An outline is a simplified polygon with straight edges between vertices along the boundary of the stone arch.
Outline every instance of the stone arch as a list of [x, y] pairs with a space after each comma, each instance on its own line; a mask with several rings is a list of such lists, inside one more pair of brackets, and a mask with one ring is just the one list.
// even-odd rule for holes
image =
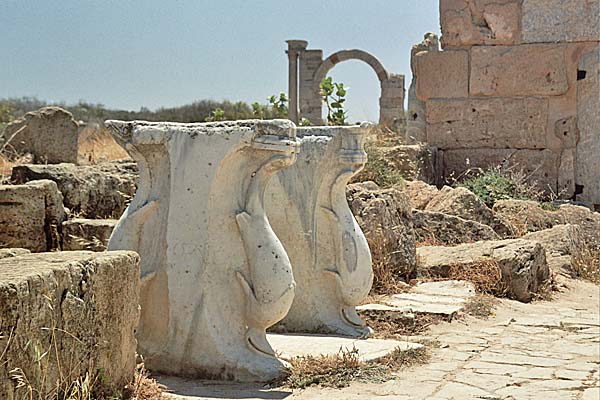
[[349, 60], [359, 60], [368, 64], [375, 72], [381, 84], [382, 83], [389, 79], [389, 74], [378, 59], [374, 56], [362, 50], [353, 49], [355, 50], [345, 50], [339, 51], [331, 55], [325, 60], [322, 63], [316, 71], [314, 77], [314, 82], [318, 85], [326, 76], [329, 71], [337, 64]]
[[289, 79], [290, 119], [297, 123], [303, 118], [307, 118], [314, 125], [320, 125], [324, 124], [322, 112], [322, 102], [319, 85], [333, 67], [341, 62], [349, 60], [357, 60], [365, 62], [374, 70], [380, 82], [381, 94], [379, 102], [380, 108], [379, 123], [394, 129], [403, 123], [404, 115], [404, 75], [389, 73], [378, 59], [368, 52], [356, 49], [350, 50], [343, 50], [333, 53], [324, 60], [322, 50], [316, 49], [307, 49], [308, 42], [301, 40], [288, 40]]

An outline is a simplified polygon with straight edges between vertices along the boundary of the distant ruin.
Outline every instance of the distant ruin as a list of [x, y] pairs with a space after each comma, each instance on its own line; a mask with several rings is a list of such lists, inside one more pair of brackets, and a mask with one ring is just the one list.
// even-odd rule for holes
[[314, 49], [307, 49], [308, 42], [303, 40], [288, 40], [289, 78], [289, 118], [296, 124], [304, 118], [308, 119], [312, 125], [323, 125], [322, 110], [322, 99], [319, 93], [319, 85], [333, 67], [339, 63], [349, 60], [360, 60], [372, 67], [380, 82], [381, 87], [379, 123], [393, 128], [401, 123], [404, 117], [404, 75], [394, 74], [388, 72], [376, 57], [362, 50], [344, 50], [336, 52], [324, 60], [322, 50]]

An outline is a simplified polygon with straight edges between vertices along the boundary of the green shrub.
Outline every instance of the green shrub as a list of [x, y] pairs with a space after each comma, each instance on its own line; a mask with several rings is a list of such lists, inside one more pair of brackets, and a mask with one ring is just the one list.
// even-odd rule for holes
[[459, 186], [467, 188], [481, 199], [490, 209], [497, 201], [511, 199], [540, 201], [544, 200], [544, 196], [536, 187], [536, 182], [532, 182], [524, 172], [511, 169], [503, 169], [499, 167], [492, 167], [486, 170], [482, 170], [470, 171], [464, 175], [467, 177], [460, 181], [456, 182], [453, 186]]

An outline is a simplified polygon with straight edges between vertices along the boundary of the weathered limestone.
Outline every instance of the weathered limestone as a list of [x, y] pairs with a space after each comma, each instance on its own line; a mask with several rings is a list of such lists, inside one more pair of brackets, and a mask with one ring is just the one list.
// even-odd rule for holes
[[596, 0], [523, 0], [522, 31], [522, 39], [524, 43], [551, 42], [565, 42], [598, 41], [600, 37], [600, 2]]
[[525, 149], [541, 149], [545, 147], [546, 139], [546, 115], [548, 104], [546, 99], [538, 98], [522, 98], [504, 99], [499, 98], [479, 99], [435, 99], [427, 102], [427, 136], [428, 144], [444, 149], [484, 148]]
[[553, 228], [553, 226], [565, 223], [564, 216], [558, 214], [558, 213], [542, 209], [539, 203], [534, 201], [514, 200], [500, 200], [494, 204], [493, 209], [495, 214], [510, 222], [517, 230], [517, 235], [521, 236], [527, 233]]
[[267, 341], [265, 329], [283, 319], [292, 304], [295, 284], [289, 258], [268, 222], [263, 202], [264, 192], [271, 176], [294, 162], [297, 148], [294, 124], [288, 121], [249, 121], [191, 124], [107, 121], [107, 125], [138, 164], [140, 171], [139, 189], [111, 236], [108, 249], [132, 249], [141, 253], [141, 320], [138, 332], [139, 350], [148, 368], [166, 373], [247, 381], [268, 380], [279, 376], [284, 367]]
[[76, 163], [78, 151], [78, 126], [71, 113], [59, 107], [47, 107], [27, 113], [23, 118], [14, 121], [8, 125], [4, 136], [6, 140], [10, 140], [9, 148], [17, 154], [32, 153], [35, 163], [48, 163], [52, 164], [65, 162]]
[[289, 332], [333, 333], [349, 336], [368, 336], [369, 330], [354, 309], [368, 296], [373, 279], [371, 256], [366, 238], [351, 212], [346, 199], [346, 184], [363, 167], [367, 160], [363, 145], [370, 126], [365, 124], [359, 127], [330, 127], [300, 128], [297, 133], [300, 143], [297, 163], [279, 172], [269, 185], [265, 195], [267, 214], [273, 229], [285, 248], [293, 267], [296, 284], [295, 297], [289, 312], [280, 324]]
[[[404, 76], [402, 75], [388, 73], [379, 60], [371, 54], [361, 50], [344, 50], [334, 53], [324, 60], [322, 50], [307, 49], [307, 42], [302, 40], [288, 40], [289, 93], [292, 121], [297, 122], [304, 118], [308, 119], [312, 125], [323, 125], [322, 110], [322, 102], [319, 85], [326, 77], [328, 72], [338, 63], [349, 60], [360, 60], [372, 67], [380, 82], [381, 88], [379, 123], [392, 128], [400, 126], [404, 118]], [[296, 114], [296, 104], [300, 111]]]
[[75, 251], [79, 250], [102, 251], [106, 250], [112, 232], [117, 223], [117, 220], [111, 219], [80, 219], [78, 218], [63, 222], [62, 227], [62, 235], [63, 239], [62, 246], [62, 251]]
[[432, 199], [438, 194], [439, 190], [435, 186], [431, 185], [419, 180], [413, 181], [405, 181], [405, 186], [404, 191], [406, 192], [410, 199], [412, 207], [415, 209], [423, 210]]
[[442, 247], [434, 246], [417, 248], [417, 253], [419, 260], [419, 274], [424, 275], [447, 277], [451, 267], [460, 266], [464, 268], [478, 268], [479, 263], [491, 260], [497, 263], [502, 273], [502, 279], [506, 284], [509, 291], [508, 295], [520, 301], [530, 301], [540, 284], [544, 282], [549, 276], [549, 270], [545, 255], [544, 249], [540, 243], [534, 241], [519, 239], [511, 239], [499, 241], [484, 241], [452, 247]]
[[[476, 46], [471, 49], [470, 82], [470, 96], [494, 96], [498, 97], [507, 96], [554, 96], [564, 94], [568, 89], [565, 59], [565, 47], [561, 46], [540, 44], [541, 45], [504, 46]], [[533, 58], [536, 62], [532, 63]]]
[[440, 14], [442, 34], [442, 44], [444, 48], [464, 47], [483, 44], [488, 45], [500, 45], [515, 44], [519, 39], [521, 0], [440, 0]]
[[[417, 97], [417, 82], [419, 81], [417, 75], [417, 55], [430, 52], [439, 52], [439, 41], [437, 35], [430, 33], [426, 33], [422, 42], [411, 47], [411, 65], [412, 79], [408, 94], [408, 100], [406, 142], [409, 144], [422, 143], [427, 141], [426, 124], [426, 110], [425, 102], [421, 100]], [[427, 76], [422, 79], [424, 80], [431, 78]]]
[[524, 236], [522, 239], [533, 240], [541, 243], [546, 252], [546, 258], [551, 269], [571, 277], [576, 277], [575, 265], [584, 253], [585, 245], [581, 227], [574, 225], [567, 224], [563, 225], [557, 225], [552, 228], [530, 233]]
[[16, 257], [22, 255], [31, 253], [29, 250], [21, 248], [9, 248], [7, 249], [0, 249], [0, 259], [12, 257]]
[[456, 216], [490, 226], [501, 238], [506, 238], [514, 235], [514, 227], [507, 221], [496, 215], [474, 194], [464, 187], [452, 188], [445, 185], [439, 192], [425, 207], [425, 211], [430, 211], [443, 213]]
[[91, 166], [77, 166], [73, 164], [43, 165], [18, 165], [13, 168], [11, 179], [13, 183], [20, 184], [39, 179], [47, 179], [55, 181], [64, 197], [64, 204], [73, 213], [83, 218], [120, 218], [136, 189], [137, 167], [133, 162], [109, 162]]
[[406, 194], [396, 189], [381, 189], [372, 182], [350, 184], [347, 189], [347, 196], [350, 207], [368, 241], [372, 256], [374, 268], [390, 272], [396, 277], [407, 281], [415, 277], [417, 264], [416, 255], [416, 247], [410, 200]]
[[62, 196], [55, 183], [48, 180], [40, 180], [21, 185], [0, 185], [0, 248], [11, 248], [20, 247], [36, 252], [42, 252], [60, 249], [60, 240], [61, 224], [66, 218], [66, 213], [62, 203]]
[[490, 226], [474, 221], [465, 219], [455, 216], [438, 212], [429, 211], [413, 210], [413, 221], [416, 239], [417, 243], [429, 243], [439, 245], [455, 245], [483, 240], [500, 240], [499, 236]]
[[417, 76], [427, 77], [427, 79], [417, 79], [416, 92], [418, 100], [426, 101], [430, 98], [461, 98], [468, 97], [469, 91], [469, 52], [459, 50], [457, 51], [429, 51], [421, 52], [415, 55], [416, 71]]
[[[577, 121], [579, 129], [579, 141], [577, 145], [576, 162], [576, 182], [580, 188], [577, 199], [591, 205], [600, 211], [600, 180], [598, 176], [600, 169], [600, 71], [600, 43], [590, 52], [581, 57], [578, 69], [577, 92]], [[597, 14], [596, 19], [600, 19]]]
[[89, 374], [90, 381], [94, 382], [92, 398], [108, 398], [120, 393], [133, 378], [136, 362], [136, 341], [134, 333], [139, 317], [139, 259], [137, 254], [130, 252], [93, 253], [89, 252], [54, 252], [56, 253], [27, 254], [0, 260], [0, 346], [3, 350], [0, 356], [0, 398], [8, 400], [30, 398], [26, 387], [18, 388], [13, 376], [20, 372], [27, 377], [36, 397], [55, 398], [49, 393], [56, 388], [56, 382], [61, 380], [63, 389]]

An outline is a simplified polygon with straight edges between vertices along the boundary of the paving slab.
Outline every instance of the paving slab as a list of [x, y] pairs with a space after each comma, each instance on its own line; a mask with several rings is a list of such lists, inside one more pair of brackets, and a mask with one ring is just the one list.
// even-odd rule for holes
[[428, 282], [424, 282], [412, 287], [410, 291], [406, 293], [402, 293], [384, 297], [379, 301], [384, 304], [367, 304], [356, 308], [360, 312], [392, 312], [405, 313], [409, 312], [416, 313], [442, 315], [450, 317], [461, 311], [469, 300], [476, 295], [475, 288], [471, 283], [463, 281], [449, 280], [450, 281]]
[[361, 360], [366, 361], [374, 360], [383, 357], [398, 348], [404, 350], [422, 348], [423, 344], [395, 340], [375, 339], [357, 339], [338, 336], [305, 334], [307, 335], [291, 334], [268, 334], [267, 339], [281, 359], [287, 359], [304, 356], [337, 355], [341, 350], [350, 351], [354, 349], [358, 350], [359, 356]]

